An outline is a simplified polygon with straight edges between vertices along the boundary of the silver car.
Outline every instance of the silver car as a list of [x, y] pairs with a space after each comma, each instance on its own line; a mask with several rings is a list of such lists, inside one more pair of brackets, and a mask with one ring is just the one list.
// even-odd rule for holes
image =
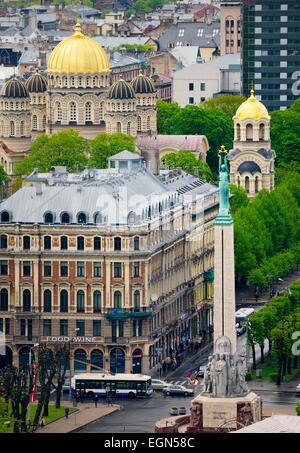
[[171, 396], [175, 395], [190, 396], [194, 394], [194, 390], [190, 388], [185, 387], [182, 385], [169, 385], [168, 387], [163, 389], [163, 391], [164, 395]]
[[152, 388], [153, 390], [162, 391], [163, 389], [168, 387], [169, 385], [168, 383], [162, 380], [158, 379], [152, 379]]

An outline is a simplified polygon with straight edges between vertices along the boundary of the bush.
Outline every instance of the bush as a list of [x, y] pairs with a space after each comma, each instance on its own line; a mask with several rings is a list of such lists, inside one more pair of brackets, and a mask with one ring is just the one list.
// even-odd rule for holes
[[271, 375], [270, 373], [270, 378], [271, 382], [276, 382], [277, 380], [277, 374], [276, 373], [272, 373]]
[[297, 402], [296, 407], [296, 412], [297, 416], [300, 416], [300, 402]]
[[251, 372], [247, 372], [245, 376], [246, 381], [251, 381], [253, 379], [252, 374]]

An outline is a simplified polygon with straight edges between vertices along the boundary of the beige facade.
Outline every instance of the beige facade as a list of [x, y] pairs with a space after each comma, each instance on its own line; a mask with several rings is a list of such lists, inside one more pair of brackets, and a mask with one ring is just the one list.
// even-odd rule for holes
[[241, 44], [241, 1], [225, 1], [220, 2], [220, 19], [221, 47], [221, 55], [235, 53], [240, 52]]

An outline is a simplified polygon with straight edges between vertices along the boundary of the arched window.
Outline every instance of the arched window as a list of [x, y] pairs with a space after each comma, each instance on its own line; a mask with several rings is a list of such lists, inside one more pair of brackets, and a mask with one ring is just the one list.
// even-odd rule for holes
[[140, 238], [137, 236], [135, 236], [134, 239], [134, 250], [139, 250], [140, 248]]
[[140, 311], [140, 292], [141, 291], [138, 290], [134, 291], [134, 311]]
[[122, 304], [122, 296], [120, 291], [118, 290], [114, 292], [114, 308], [121, 308]]
[[79, 349], [74, 352], [74, 371], [77, 372], [82, 372], [86, 371], [87, 367], [87, 355], [86, 353], [83, 349]]
[[97, 224], [102, 224], [104, 223], [104, 219], [103, 215], [99, 212], [98, 212], [94, 214], [94, 223]]
[[38, 124], [37, 115], [33, 115], [32, 118], [32, 130], [37, 130], [38, 128]]
[[257, 175], [255, 178], [255, 193], [258, 193], [259, 189], [259, 179]]
[[15, 136], [15, 124], [12, 120], [10, 123], [10, 134], [8, 135], [12, 136]]
[[53, 213], [49, 212], [46, 212], [44, 215], [44, 222], [48, 224], [53, 224], [54, 222], [54, 217]]
[[47, 250], [51, 250], [51, 236], [45, 236], [44, 239], [44, 249]]
[[147, 130], [148, 131], [149, 131], [151, 127], [151, 117], [149, 116], [147, 116], [147, 124], [146, 122], [147, 126], [146, 124]]
[[24, 121], [21, 121], [20, 126], [20, 133], [21, 137], [25, 136], [25, 125]]
[[91, 121], [92, 121], [92, 106], [91, 102], [87, 102], [85, 105], [85, 120], [86, 122]]
[[71, 76], [70, 80], [70, 84], [73, 88], [75, 85], [75, 80], [74, 76]]
[[0, 248], [3, 249], [7, 249], [8, 242], [7, 241], [7, 235], [1, 235], [0, 238]]
[[252, 140], [253, 138], [253, 126], [250, 124], [249, 123], [246, 127], [246, 140]]
[[69, 312], [68, 311], [68, 291], [66, 290], [61, 290], [60, 295], [60, 312], [65, 313]]
[[245, 189], [247, 193], [249, 193], [250, 187], [250, 183], [249, 176], [246, 176], [245, 179]]
[[77, 250], [84, 250], [84, 237], [80, 236], [81, 237], [77, 237]]
[[130, 135], [131, 133], [131, 124], [129, 121], [127, 124], [127, 134]]
[[136, 221], [136, 215], [134, 211], [131, 211], [128, 215], [127, 219], [127, 223], [130, 224], [134, 224]]
[[87, 222], [87, 217], [85, 213], [81, 212], [82, 213], [78, 213], [77, 218], [77, 222], [80, 224], [86, 224]]
[[259, 140], [264, 141], [265, 139], [265, 126], [264, 124], [260, 124], [259, 129]]
[[241, 129], [240, 124], [237, 124], [236, 127], [236, 140], [239, 141], [241, 140]]
[[64, 236], [63, 235], [60, 239], [60, 246], [61, 250], [68, 250], [68, 237]]
[[137, 121], [137, 127], [138, 131], [141, 131], [142, 125], [141, 118], [142, 117], [138, 116]]
[[60, 102], [56, 102], [55, 105], [55, 120], [58, 121], [62, 121], [62, 109], [61, 104]]
[[101, 311], [101, 292], [99, 290], [95, 290], [93, 294], [93, 312], [96, 313], [100, 313]]
[[77, 121], [77, 106], [75, 102], [70, 102], [69, 107], [69, 109], [70, 121], [74, 122]]
[[101, 238], [97, 236], [98, 237], [94, 237], [93, 243], [94, 241], [94, 250], [101, 250]]
[[1, 214], [1, 222], [4, 223], [9, 222], [10, 220], [10, 215], [8, 211], [2, 211]]
[[121, 251], [121, 238], [119, 237], [115, 237], [114, 240], [114, 250], [117, 251]]
[[98, 374], [100, 370], [103, 369], [103, 352], [99, 350], [93, 350], [91, 353], [91, 361], [90, 359], [91, 365], [91, 372], [98, 372]]
[[117, 122], [116, 129], [117, 127], [117, 132], [120, 133], [121, 133], [121, 123], [119, 122]]
[[71, 221], [69, 213], [65, 213], [67, 212], [61, 214], [61, 223], [65, 224], [69, 224]]
[[77, 293], [77, 311], [78, 313], [86, 311], [85, 310], [85, 295], [83, 290], [78, 290]]
[[51, 312], [52, 310], [52, 294], [50, 290], [48, 289], [47, 288], [44, 292], [44, 312]]
[[28, 312], [31, 311], [31, 294], [30, 290], [26, 289], [23, 292], [23, 310], [24, 312]]
[[6, 288], [2, 288], [0, 292], [0, 311], [8, 311], [8, 290]]
[[28, 236], [24, 236], [23, 239], [23, 249], [26, 250], [30, 250], [30, 237]]

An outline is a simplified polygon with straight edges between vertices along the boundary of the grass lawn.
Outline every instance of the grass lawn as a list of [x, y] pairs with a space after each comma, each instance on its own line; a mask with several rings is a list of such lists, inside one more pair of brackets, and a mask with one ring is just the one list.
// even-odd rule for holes
[[[257, 363], [257, 368], [262, 370], [262, 378], [263, 380], [267, 380], [273, 382], [275, 382], [274, 377], [277, 376], [277, 371], [278, 367], [276, 358], [266, 358], [264, 364], [259, 363], [258, 365]], [[286, 375], [286, 382], [290, 382], [299, 371], [299, 365], [296, 369], [292, 368], [292, 373]], [[251, 375], [252, 373], [252, 379], [258, 379], [260, 378], [256, 378], [256, 371], [252, 369]]]
[[[5, 412], [6, 408], [5, 402], [3, 398], [0, 398], [0, 433], [9, 433], [13, 432], [13, 423], [12, 418], [8, 416]], [[49, 416], [45, 418], [45, 424], [48, 424], [64, 416], [65, 414], [65, 405], [58, 409], [53, 405], [49, 405]], [[37, 406], [37, 402], [30, 405], [30, 414], [31, 422], [33, 422]], [[69, 414], [73, 413], [76, 410], [70, 406], [69, 410]], [[11, 410], [10, 404], [8, 406], [8, 414]], [[4, 423], [10, 421], [10, 424], [6, 424]]]

